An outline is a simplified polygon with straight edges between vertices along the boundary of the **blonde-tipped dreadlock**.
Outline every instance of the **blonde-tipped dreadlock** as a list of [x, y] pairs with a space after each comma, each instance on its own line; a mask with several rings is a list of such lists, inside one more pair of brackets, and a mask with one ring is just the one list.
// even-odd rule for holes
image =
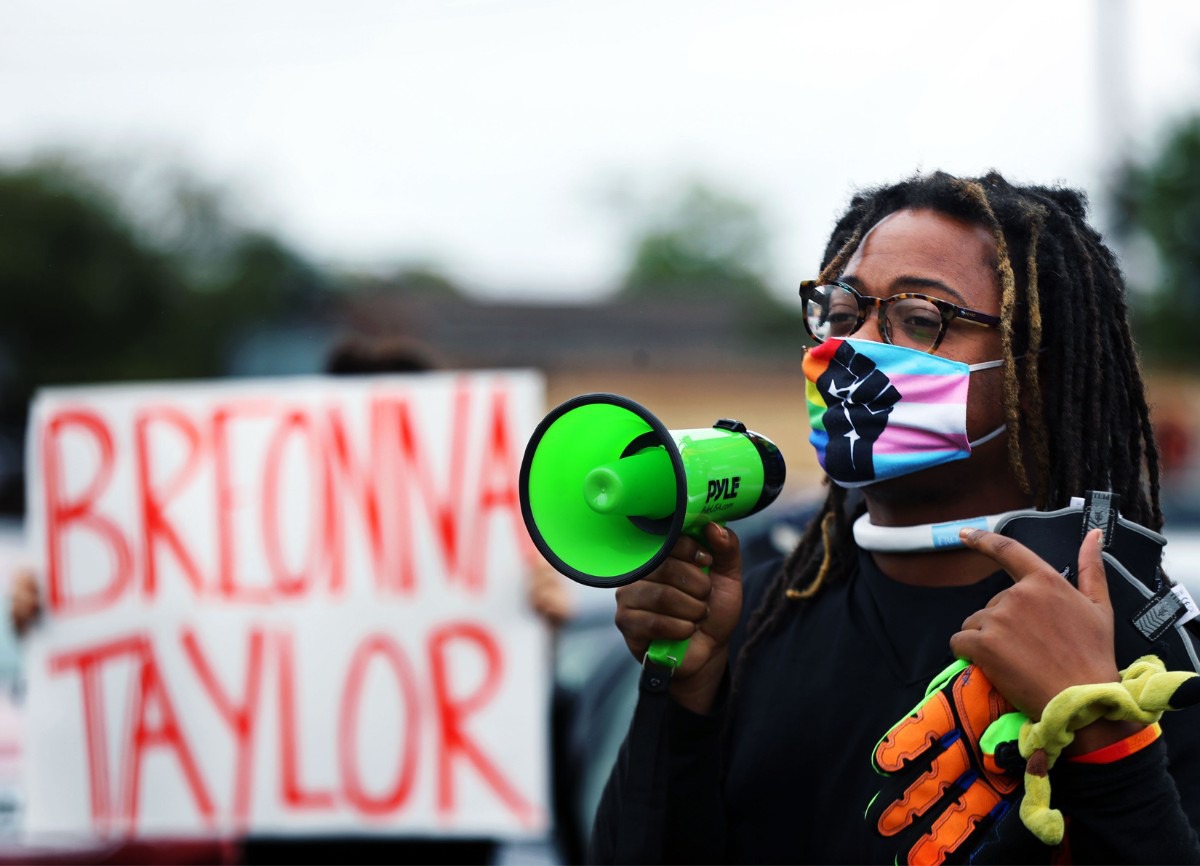
[[[1041, 509], [1059, 508], [1087, 490], [1102, 489], [1119, 493], [1124, 515], [1154, 530], [1161, 527], [1158, 458], [1136, 351], [1128, 328], [1124, 283], [1113, 254], [1086, 221], [1086, 200], [1081, 193], [1063, 188], [1015, 186], [993, 171], [982, 178], [960, 178], [938, 172], [857, 194], [831, 234], [822, 262], [821, 279], [837, 278], [870, 229], [888, 214], [905, 209], [929, 209], [985, 227], [995, 238], [1005, 366], [1004, 398], [1012, 472]], [[858, 562], [851, 524], [866, 506], [848, 508], [846, 491], [830, 482], [827, 498], [752, 616], [739, 664], [795, 605], [809, 603], [822, 589], [847, 578]], [[1032, 484], [1025, 462], [1033, 458]], [[1012, 262], [1024, 263], [1019, 274]]]
[[809, 585], [802, 589], [790, 587], [785, 591], [785, 596], [791, 600], [800, 600], [815, 595], [820, 589], [832, 563], [832, 532], [836, 519], [836, 513], [827, 513], [819, 523], [821, 530], [823, 546], [823, 555], [821, 564], [815, 577]]
[[979, 182], [961, 179], [958, 183], [965, 197], [974, 202], [993, 237], [997, 252], [996, 269], [1001, 291], [1001, 330], [1004, 381], [1003, 386], [1009, 459], [1010, 464], [1021, 490], [1027, 494], [1032, 492], [1025, 469], [1021, 452], [1021, 415], [1019, 401], [1018, 369], [1014, 362], [1013, 341], [1013, 321], [1017, 301], [1016, 284], [1006, 238], [989, 202], [987, 192]]
[[[1043, 328], [1037, 262], [1038, 241], [1047, 210], [1039, 204], [1031, 206], [1029, 212], [1029, 235], [1026, 262], [1025, 290], [1028, 301], [1028, 338], [1026, 351], [1023, 357], [1024, 389], [1029, 395], [1030, 405], [1043, 406], [1038, 357], [1041, 350]], [[1050, 456], [1045, 436], [1038, 436], [1033, 439], [1035, 463], [1037, 469], [1038, 491], [1047, 491], [1050, 487]], [[1013, 452], [1013, 441], [1010, 437], [1010, 460], [1020, 460], [1020, 454]], [[1039, 494], [1038, 504], [1043, 508], [1047, 507]]]

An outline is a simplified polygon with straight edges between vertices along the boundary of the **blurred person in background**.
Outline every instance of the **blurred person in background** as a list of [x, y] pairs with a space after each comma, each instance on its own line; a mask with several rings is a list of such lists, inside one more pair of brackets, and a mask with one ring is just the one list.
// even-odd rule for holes
[[[704, 546], [683, 535], [669, 560], [647, 579], [619, 588], [616, 622], [637, 661], [654, 639], [691, 641], [674, 673], [645, 661], [639, 703], [597, 815], [591, 854], [595, 862], [825, 863], [962, 862], [1200, 862], [1200, 729], [1193, 709], [1158, 717], [1137, 682], [1163, 685], [1160, 697], [1196, 699], [1196, 672], [1143, 670], [1116, 652], [1128, 623], [1115, 618], [1097, 530], [1068, 538], [1078, 587], [1028, 547], [980, 527], [1008, 511], [1063, 509], [1089, 491], [1114, 491], [1128, 520], [1159, 530], [1159, 460], [1136, 352], [1127, 326], [1125, 285], [1114, 256], [1088, 222], [1083, 195], [1069, 189], [1014, 185], [996, 173], [968, 179], [937, 172], [857, 194], [829, 237], [818, 278], [800, 286], [811, 346], [804, 363], [814, 447], [828, 478], [828, 497], [790, 555], [744, 578], [737, 534], [710, 524]], [[984, 735], [1000, 719], [1025, 720], [1016, 749], [990, 745]], [[1196, 664], [1189, 635], [1176, 629], [1181, 655]]]

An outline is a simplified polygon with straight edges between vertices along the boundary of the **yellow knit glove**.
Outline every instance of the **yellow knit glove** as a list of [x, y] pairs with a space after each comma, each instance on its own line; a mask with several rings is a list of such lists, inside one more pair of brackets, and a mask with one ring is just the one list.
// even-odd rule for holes
[[1134, 720], [1148, 725], [1156, 723], [1165, 711], [1171, 709], [1170, 699], [1184, 682], [1198, 675], [1193, 672], [1168, 672], [1157, 656], [1142, 656], [1121, 673], [1121, 682], [1072, 686], [1055, 696], [1046, 706], [1038, 722], [1026, 722], [1021, 728], [1018, 741], [1020, 753], [1026, 759], [1025, 788], [1019, 812], [1022, 822], [1039, 839], [1047, 845], [1057, 845], [1063, 838], [1064, 822], [1060, 810], [1050, 808], [1050, 786], [1048, 772], [1064, 749], [1073, 741], [1076, 731], [1101, 718], [1112, 720]]

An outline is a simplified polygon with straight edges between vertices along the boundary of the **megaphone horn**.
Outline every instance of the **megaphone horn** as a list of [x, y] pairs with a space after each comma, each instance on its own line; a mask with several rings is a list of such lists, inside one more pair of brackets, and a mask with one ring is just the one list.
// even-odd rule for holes
[[682, 532], [700, 537], [706, 523], [734, 520], [754, 514], [774, 501], [784, 486], [785, 466], [780, 450], [767, 438], [747, 430], [740, 422], [723, 419], [710, 428], [670, 430], [640, 404], [615, 394], [597, 393], [573, 397], [550, 412], [537, 427], [526, 449], [520, 472], [519, 493], [523, 516], [533, 542], [551, 565], [571, 579], [592, 586], [616, 587], [636, 581], [654, 571], [667, 557]]

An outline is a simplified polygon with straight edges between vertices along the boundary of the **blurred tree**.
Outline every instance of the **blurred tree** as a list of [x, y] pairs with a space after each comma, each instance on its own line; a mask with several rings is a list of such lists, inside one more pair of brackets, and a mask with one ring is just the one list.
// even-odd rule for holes
[[769, 285], [771, 239], [767, 224], [759, 208], [752, 203], [723, 192], [702, 181], [689, 181], [654, 202], [632, 200], [628, 195], [617, 199], [633, 228], [629, 235], [629, 254], [617, 298], [641, 300], [652, 299], [723, 305], [728, 311], [731, 336], [740, 335], [742, 355], [766, 354], [797, 345], [803, 334], [799, 304], [782, 303]]
[[1133, 304], [1132, 317], [1141, 348], [1148, 361], [1200, 367], [1195, 345], [1200, 329], [1200, 113], [1186, 118], [1169, 129], [1161, 144], [1142, 162], [1129, 164], [1119, 173], [1114, 196], [1117, 233], [1127, 239], [1148, 241], [1157, 266], [1130, 275], [1130, 282], [1142, 292]]
[[56, 382], [91, 381], [147, 375], [156, 363], [149, 344], [180, 289], [167, 258], [143, 246], [104, 189], [68, 166], [43, 163], [0, 173], [0, 348], [6, 359], [2, 403], [6, 414], [26, 403], [36, 385]]
[[[31, 396], [38, 387], [56, 384], [214, 376], [222, 373], [228, 344], [241, 331], [314, 311], [327, 297], [325, 276], [274, 236], [242, 227], [229, 217], [220, 196], [195, 184], [181, 183], [173, 196], [178, 205], [171, 217], [153, 220], [157, 233], [142, 229], [118, 195], [78, 162], [49, 157], [16, 167], [0, 167], [0, 440], [0, 458], [21, 438]], [[13, 461], [0, 459], [0, 511], [21, 510], [11, 491], [14, 476]]]
[[692, 181], [635, 217], [628, 257], [620, 296], [628, 298], [705, 298], [737, 296], [760, 299], [768, 298], [766, 276], [769, 260], [769, 236], [759, 211], [751, 204], [718, 191], [703, 182]]

